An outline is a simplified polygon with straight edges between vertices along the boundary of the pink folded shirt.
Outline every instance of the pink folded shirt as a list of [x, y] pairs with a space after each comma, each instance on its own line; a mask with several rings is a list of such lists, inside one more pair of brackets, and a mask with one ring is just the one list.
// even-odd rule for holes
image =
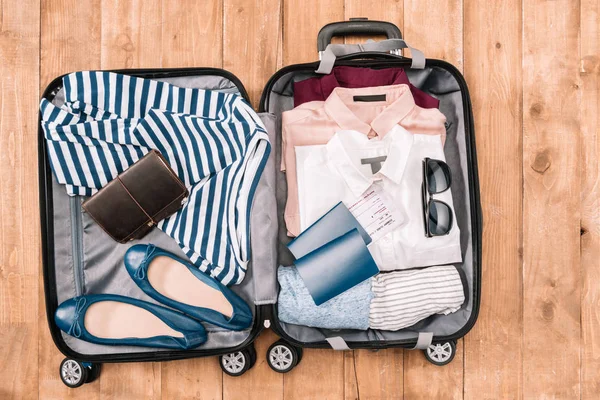
[[318, 77], [308, 79], [294, 83], [294, 107], [297, 107], [307, 102], [314, 101], [325, 101], [336, 87], [353, 88], [360, 88], [402, 84], [408, 84], [416, 104], [417, 105], [424, 108], [438, 108], [440, 101], [417, 88], [410, 83], [407, 75], [403, 69], [398, 67], [392, 68], [378, 69], [344, 66], [335, 66], [330, 74]]
[[[445, 139], [445, 116], [435, 108], [427, 109], [417, 106], [408, 84], [395, 85], [366, 88], [335, 88], [326, 101], [313, 101], [282, 113], [282, 151], [281, 170], [286, 172], [287, 188], [287, 200], [285, 212], [285, 220], [289, 236], [296, 236], [300, 233], [295, 146], [325, 145], [338, 130], [352, 130], [360, 132], [371, 138], [382, 137], [398, 124], [413, 134], [422, 134], [441, 135], [443, 143]], [[355, 101], [355, 96], [376, 96], [385, 95], [385, 101]]]

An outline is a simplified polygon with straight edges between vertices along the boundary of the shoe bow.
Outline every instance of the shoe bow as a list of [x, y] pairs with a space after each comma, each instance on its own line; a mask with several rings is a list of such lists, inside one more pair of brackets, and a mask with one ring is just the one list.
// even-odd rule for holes
[[145, 279], [147, 272], [149, 261], [150, 258], [155, 251], [156, 250], [156, 246], [152, 244], [149, 244], [146, 249], [145, 255], [143, 260], [140, 265], [140, 266], [135, 273], [135, 278], [141, 280]]
[[87, 302], [87, 300], [83, 297], [76, 300], [75, 314], [73, 322], [69, 329], [67, 333], [72, 336], [79, 338], [82, 334], [82, 330], [81, 326], [79, 322], [80, 315], [84, 308]]

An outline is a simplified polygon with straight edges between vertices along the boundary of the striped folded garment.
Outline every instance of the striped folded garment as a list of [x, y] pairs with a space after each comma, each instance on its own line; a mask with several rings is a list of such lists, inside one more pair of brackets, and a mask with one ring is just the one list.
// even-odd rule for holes
[[314, 301], [295, 267], [278, 267], [278, 278], [280, 289], [278, 300], [278, 316], [281, 321], [290, 324], [329, 329], [351, 329], [362, 330], [373, 329], [393, 331], [406, 328], [434, 314], [450, 314], [460, 309], [465, 300], [466, 281], [463, 274], [454, 265], [447, 265], [392, 272], [380, 274], [361, 283], [316, 307]]
[[372, 278], [372, 289], [374, 297], [370, 305], [369, 324], [370, 328], [375, 329], [393, 331], [408, 327], [434, 314], [449, 314], [459, 310], [464, 302], [466, 283], [464, 283], [461, 275], [455, 266], [435, 266], [422, 269], [409, 270], [380, 274]]
[[258, 116], [240, 94], [179, 87], [160, 81], [101, 71], [82, 71], [63, 76], [64, 99], [56, 95], [56, 105], [43, 97], [40, 108], [49, 162], [57, 182], [65, 186], [68, 195], [91, 196], [146, 154], [151, 149], [158, 150], [189, 190], [189, 198], [179, 211], [158, 223], [157, 227], [175, 240], [193, 264], [225, 285], [242, 283], [250, 261], [250, 213], [254, 194], [271, 149], [266, 129]]

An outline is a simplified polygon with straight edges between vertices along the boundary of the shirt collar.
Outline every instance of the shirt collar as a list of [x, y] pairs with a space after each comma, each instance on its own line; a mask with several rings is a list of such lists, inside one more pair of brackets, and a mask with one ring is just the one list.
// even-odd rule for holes
[[357, 94], [356, 92], [362, 89], [351, 89], [337, 87], [332, 92], [325, 102], [324, 105], [324, 110], [332, 120], [333, 119], [342, 130], [351, 130], [360, 132], [367, 136], [371, 130], [371, 126], [360, 119], [349, 109], [342, 97], [346, 98]]
[[[368, 189], [378, 175], [384, 175], [398, 185], [401, 181], [414, 137], [402, 127], [398, 126], [393, 129], [381, 140], [377, 139], [370, 140], [359, 132], [355, 131], [338, 131], [326, 145], [328, 163], [338, 172], [354, 195], [358, 197]], [[370, 177], [362, 173], [357, 166], [356, 160], [353, 160], [348, 152], [348, 148], [359, 149], [366, 149], [378, 146], [385, 148], [382, 155], [388, 156], [378, 173]]]
[[397, 91], [397, 98], [387, 107], [372, 121], [371, 125], [373, 129], [378, 135], [382, 136], [393, 129], [397, 125], [414, 109], [416, 105], [412, 94], [408, 85], [404, 84], [402, 85], [396, 85], [395, 87]]
[[[396, 125], [407, 116], [410, 111], [416, 106], [408, 85], [404, 84], [395, 85], [366, 88], [348, 88], [336, 87], [324, 103], [325, 112], [344, 130], [351, 130], [360, 132], [367, 136], [371, 130], [376, 132], [378, 136], [383, 137]], [[359, 95], [376, 95], [379, 94], [385, 94], [388, 98], [389, 105], [369, 124], [363, 121], [354, 114], [347, 105], [347, 101], [352, 101], [353, 97]]]
[[317, 78], [320, 85], [320, 89], [325, 99], [329, 96], [334, 89], [338, 87], [357, 88], [371, 86], [379, 86], [405, 84], [410, 82], [403, 68], [392, 68], [378, 69], [364, 68], [345, 66], [335, 66], [330, 74], [325, 75], [321, 78]]

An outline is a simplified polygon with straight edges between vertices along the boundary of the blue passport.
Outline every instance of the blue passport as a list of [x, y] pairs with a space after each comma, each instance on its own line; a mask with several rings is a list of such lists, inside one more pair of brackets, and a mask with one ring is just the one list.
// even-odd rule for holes
[[343, 203], [340, 202], [288, 244], [287, 246], [294, 256], [297, 259], [315, 250], [337, 238], [355, 229], [359, 232], [364, 241], [365, 245], [371, 244], [371, 239], [369, 235]]
[[315, 303], [318, 306], [378, 273], [378, 268], [366, 245], [371, 242], [371, 238], [349, 211], [341, 202], [287, 245], [297, 259], [295, 265]]
[[378, 268], [358, 230], [354, 229], [300, 258], [296, 261], [295, 265], [313, 299], [318, 306], [378, 273]]

